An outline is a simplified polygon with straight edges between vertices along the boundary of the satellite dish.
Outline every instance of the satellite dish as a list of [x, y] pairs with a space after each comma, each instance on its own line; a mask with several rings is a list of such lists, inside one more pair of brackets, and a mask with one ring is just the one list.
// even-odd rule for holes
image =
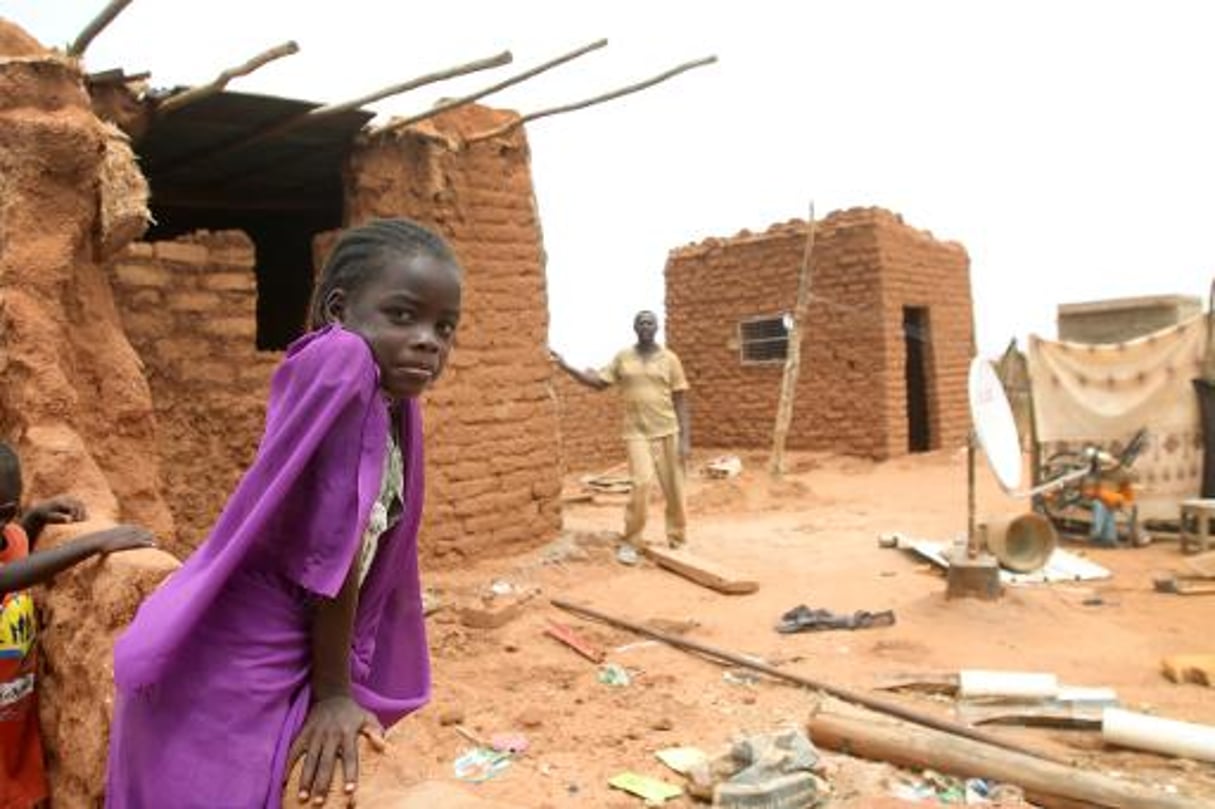
[[968, 380], [968, 391], [970, 411], [977, 441], [1000, 485], [1006, 492], [1012, 493], [1020, 488], [1022, 480], [1022, 456], [1018, 431], [1012, 410], [1002, 385], [989, 362], [976, 356], [971, 363]]

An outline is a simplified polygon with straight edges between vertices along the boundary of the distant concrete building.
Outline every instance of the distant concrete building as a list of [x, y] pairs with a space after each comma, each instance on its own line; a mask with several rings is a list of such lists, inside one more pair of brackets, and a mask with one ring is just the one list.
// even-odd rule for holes
[[1095, 344], [1117, 343], [1140, 337], [1184, 321], [1202, 311], [1202, 300], [1196, 296], [1174, 295], [1159, 295], [1059, 305], [1057, 315], [1058, 339], [1062, 341]]

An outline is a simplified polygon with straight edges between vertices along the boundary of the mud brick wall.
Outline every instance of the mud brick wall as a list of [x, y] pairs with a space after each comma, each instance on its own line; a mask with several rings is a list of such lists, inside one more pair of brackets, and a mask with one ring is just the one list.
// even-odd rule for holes
[[955, 448], [965, 444], [970, 425], [967, 386], [968, 365], [975, 352], [968, 255], [960, 244], [939, 242], [929, 233], [908, 227], [894, 213], [874, 211], [873, 222], [881, 252], [882, 299], [885, 313], [886, 359], [886, 413], [888, 456], [906, 453], [908, 434], [904, 377], [905, 349], [902, 328], [904, 307], [921, 307], [929, 309], [929, 327], [927, 356], [929, 427], [933, 448]]
[[199, 231], [172, 241], [130, 244], [110, 265], [110, 278], [126, 332], [143, 362], [156, 413], [164, 493], [179, 531], [173, 551], [182, 556], [202, 541], [255, 453], [263, 428], [270, 377], [281, 355], [256, 350], [256, 288], [254, 246], [248, 237], [240, 231], [211, 232]]
[[560, 449], [557, 404], [552, 392], [553, 369], [547, 355], [548, 314], [542, 238], [530, 171], [529, 151], [522, 130], [470, 146], [462, 138], [494, 128], [514, 114], [472, 106], [404, 130], [390, 128], [367, 136], [354, 152], [348, 174], [347, 219], [352, 225], [375, 217], [408, 216], [432, 227], [450, 241], [465, 271], [464, 310], [452, 358], [445, 376], [424, 399], [427, 451], [427, 503], [420, 542], [424, 556], [453, 558], [506, 552], [541, 545], [560, 530]]
[[[834, 213], [818, 223], [812, 262], [812, 301], [807, 315], [793, 422], [788, 437], [788, 447], [884, 458], [907, 452], [907, 416], [901, 307], [929, 305], [934, 337], [928, 363], [931, 378], [940, 384], [928, 397], [940, 407], [933, 436], [949, 444], [965, 432], [965, 361], [959, 366], [957, 356], [971, 354], [968, 261], [961, 247], [942, 244], [904, 225], [898, 217], [880, 209], [853, 209]], [[742, 233], [732, 239], [711, 239], [671, 251], [666, 268], [666, 306], [669, 341], [684, 363], [691, 386], [695, 444], [701, 446], [762, 448], [770, 446], [784, 363], [743, 364], [738, 324], [754, 317], [776, 317], [792, 308], [806, 239], [806, 223], [797, 221], [778, 225], [761, 234]], [[950, 348], [938, 359], [942, 339], [963, 341], [961, 348]]]
[[554, 392], [558, 404], [560, 419], [562, 469], [565, 474], [601, 471], [627, 461], [621, 434], [621, 409], [619, 397], [614, 390], [596, 392], [574, 381], [561, 371], [555, 377]]

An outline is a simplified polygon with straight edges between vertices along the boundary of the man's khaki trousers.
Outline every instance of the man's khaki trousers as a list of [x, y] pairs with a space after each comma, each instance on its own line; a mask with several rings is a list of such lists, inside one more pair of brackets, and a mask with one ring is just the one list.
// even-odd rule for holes
[[678, 433], [655, 439], [637, 438], [626, 439], [626, 443], [632, 487], [630, 499], [625, 510], [624, 542], [637, 547], [645, 545], [642, 536], [646, 522], [649, 501], [655, 479], [661, 487], [666, 503], [665, 516], [667, 541], [673, 547], [682, 545], [686, 538], [685, 473], [678, 449]]

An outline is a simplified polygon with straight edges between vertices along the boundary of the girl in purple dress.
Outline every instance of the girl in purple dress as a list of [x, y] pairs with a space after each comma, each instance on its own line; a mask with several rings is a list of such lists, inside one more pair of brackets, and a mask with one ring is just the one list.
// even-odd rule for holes
[[323, 806], [339, 766], [344, 790], [339, 805], [352, 801], [358, 775], [358, 735], [383, 748], [383, 729], [422, 705], [429, 697], [429, 671], [417, 563], [417, 533], [423, 498], [422, 428], [416, 398], [438, 378], [448, 358], [460, 314], [462, 273], [450, 248], [434, 234], [407, 220], [378, 220], [346, 232], [333, 249], [314, 297], [309, 333], [292, 345], [272, 381], [265, 431], [257, 455], [204, 544], [145, 602], [115, 648], [116, 703], [107, 776], [107, 806], [116, 809], [279, 807], [286, 773], [302, 757], [299, 799]]

